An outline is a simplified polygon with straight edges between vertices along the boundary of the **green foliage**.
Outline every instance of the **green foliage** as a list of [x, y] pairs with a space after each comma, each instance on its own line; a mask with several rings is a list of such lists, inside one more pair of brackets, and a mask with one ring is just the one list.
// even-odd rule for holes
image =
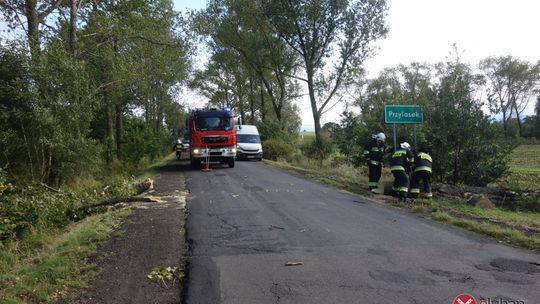
[[0, 168], [0, 185], [2, 185], [6, 183], [7, 183], [7, 172], [4, 170], [6, 169]]
[[30, 228], [39, 226], [44, 228], [63, 227], [72, 219], [66, 216], [66, 210], [73, 209], [77, 201], [73, 197], [65, 196], [60, 196], [49, 193], [41, 189], [33, 188], [27, 188], [11, 194], [1, 196], [0, 215], [2, 221], [0, 224], [0, 240], [5, 240], [13, 237], [18, 239]]
[[271, 139], [280, 139], [284, 141], [292, 141], [297, 138], [298, 134], [296, 130], [287, 130], [283, 128], [282, 124], [278, 121], [274, 120], [267, 120], [256, 125], [258, 130], [262, 141], [265, 141]]
[[432, 150], [434, 174], [435, 179], [445, 182], [458, 183], [463, 183], [471, 185], [485, 185], [501, 177], [508, 170], [507, 161], [507, 156], [515, 146], [512, 142], [506, 141], [493, 127], [489, 119], [483, 112], [481, 108], [482, 104], [473, 97], [476, 81], [468, 66], [458, 62], [450, 62], [439, 67], [441, 76], [437, 97], [430, 106], [429, 110], [427, 139], [433, 148]]
[[278, 35], [272, 32], [272, 26], [261, 10], [260, 3], [249, 0], [237, 0], [229, 1], [213, 0], [208, 3], [206, 11], [198, 13], [193, 23], [199, 33], [209, 38], [208, 44], [212, 54], [210, 61], [205, 70], [197, 74], [192, 85], [197, 88], [210, 99], [210, 103], [219, 106], [229, 105], [234, 107], [246, 123], [249, 115], [251, 124], [272, 119], [278, 120], [283, 130], [296, 130], [299, 125], [298, 107], [291, 101], [298, 96], [298, 85], [292, 76], [295, 72], [297, 56]]
[[125, 209], [92, 216], [66, 229], [48, 229], [44, 231], [31, 231], [24, 240], [13, 242], [0, 247], [0, 259], [0, 303], [54, 303], [68, 292], [85, 286], [95, 273], [95, 265], [89, 262], [88, 257], [94, 254], [98, 245], [109, 237], [111, 232], [129, 212]]
[[265, 158], [273, 160], [284, 159], [291, 157], [295, 151], [294, 146], [283, 140], [276, 138], [272, 138], [274, 139], [269, 139], [263, 142], [263, 149]]
[[[92, 204], [101, 199], [96, 192], [104, 188], [103, 184], [108, 186], [105, 195], [110, 196], [121, 195], [125, 196], [134, 195], [136, 191], [134, 185], [134, 177], [127, 178], [128, 172], [123, 175], [116, 172], [110, 176], [103, 176], [100, 183], [96, 185], [88, 185], [76, 192], [64, 191], [60, 193], [53, 192], [42, 187], [32, 186], [16, 188], [5, 193], [0, 192], [0, 242], [14, 240], [24, 238], [25, 234], [32, 231], [41, 231], [56, 228], [62, 228], [74, 221], [78, 221], [89, 215], [87, 211], [83, 211], [82, 207], [88, 204]], [[91, 212], [101, 211], [97, 209]]]
[[364, 124], [362, 124], [358, 116], [354, 115], [354, 113], [348, 111], [344, 111], [340, 116], [341, 118], [339, 128], [332, 135], [332, 139], [343, 154], [353, 163], [357, 163], [358, 158], [363, 155], [363, 147], [365, 143], [365, 140], [369, 139], [369, 131]]
[[301, 149], [304, 155], [310, 158], [317, 160], [323, 160], [329, 157], [333, 153], [334, 149], [334, 145], [330, 137], [330, 134], [324, 131], [321, 135], [321, 142], [313, 141], [310, 143], [301, 146]]
[[[69, 41], [67, 24], [59, 21], [57, 31], [45, 30], [46, 43], [42, 43], [38, 32], [32, 54], [28, 54], [24, 41], [14, 41], [0, 46], [0, 156], [0, 168], [5, 169], [11, 181], [22, 183], [43, 182], [53, 185], [61, 186], [80, 174], [100, 174], [104, 166], [125, 159], [127, 163], [138, 165], [142, 159], [152, 160], [161, 155], [168, 134], [183, 125], [183, 107], [173, 102], [173, 95], [178, 92], [178, 85], [187, 78], [191, 47], [185, 20], [173, 10], [172, 2], [167, 0], [144, 1], [130, 0], [117, 2], [104, 2], [89, 9], [84, 1], [80, 3], [76, 32], [79, 38], [73, 46]], [[139, 122], [135, 128], [130, 121], [132, 112], [140, 113]], [[21, 15], [28, 12], [17, 6]], [[42, 47], [37, 53], [35, 45]], [[61, 5], [58, 10], [66, 10]]]
[[[316, 141], [321, 141], [320, 119], [326, 108], [331, 106], [331, 101], [341, 86], [351, 82], [361, 74], [361, 67], [364, 60], [369, 56], [373, 47], [371, 43], [385, 36], [388, 30], [385, 23], [387, 9], [386, 0], [362, 1], [302, 1], [298, 0], [290, 1], [280, 0], [278, 1], [261, 1], [264, 14], [269, 20], [278, 37], [285, 41], [296, 52], [307, 79], [305, 80], [310, 92], [309, 96], [315, 125]], [[331, 54], [339, 54], [338, 58]]]
[[124, 133], [124, 153], [125, 161], [133, 165], [138, 165], [145, 157], [152, 161], [169, 153], [170, 151], [170, 135], [164, 132], [158, 133], [156, 134], [151, 127], [144, 123], [142, 119], [135, 117], [127, 117]]
[[484, 59], [479, 63], [479, 67], [484, 73], [488, 88], [487, 98], [490, 111], [495, 114], [502, 114], [502, 121], [505, 133], [508, 131], [507, 126], [514, 113], [516, 115], [518, 136], [523, 136], [522, 119], [519, 115], [527, 105], [529, 99], [538, 93], [538, 85], [540, 82], [540, 62], [534, 65], [526, 61], [522, 61], [509, 55], [508, 56], [492, 57], [488, 57]]
[[540, 213], [540, 192], [535, 192], [537, 193], [532, 193], [525, 197], [524, 197], [518, 201], [518, 203], [514, 206], [515, 210], [522, 210], [535, 212]]

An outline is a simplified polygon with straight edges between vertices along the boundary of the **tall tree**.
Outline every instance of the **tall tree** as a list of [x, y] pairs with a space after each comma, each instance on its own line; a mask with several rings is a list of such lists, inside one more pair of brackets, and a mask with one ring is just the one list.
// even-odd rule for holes
[[288, 44], [290, 48], [296, 52], [301, 60], [304, 76], [303, 80], [307, 86], [315, 128], [317, 143], [321, 143], [321, 129], [320, 120], [325, 110], [336, 95], [343, 83], [347, 83], [357, 75], [364, 60], [372, 54], [373, 48], [370, 43], [384, 36], [388, 32], [384, 21], [387, 11], [386, 0], [363, 0], [347, 1], [325, 0], [314, 1], [292, 0], [261, 0], [264, 8], [264, 13], [272, 25], [276, 34]]
[[434, 177], [442, 181], [483, 186], [501, 177], [507, 170], [507, 157], [513, 146], [500, 138], [501, 136], [490, 122], [489, 118], [482, 110], [482, 102], [475, 98], [475, 93], [482, 84], [481, 76], [474, 75], [468, 65], [461, 63], [457, 57], [455, 60], [437, 66], [439, 78], [437, 86], [437, 96], [431, 105], [429, 128], [427, 135], [428, 142], [433, 146], [434, 167]]
[[[37, 58], [41, 52], [41, 40], [40, 27], [46, 20], [49, 15], [60, 6], [62, 0], [47, 1], [29, 0], [7, 0], [0, 2], [0, 8], [6, 17], [11, 27], [16, 28], [21, 28], [26, 32], [33, 60], [37, 60]], [[23, 23], [26, 18], [26, 25]]]
[[[246, 0], [212, 0], [208, 5], [207, 10], [198, 16], [199, 32], [209, 37], [214, 45], [218, 45], [222, 48], [227, 48], [232, 57], [236, 54], [235, 66], [239, 60], [247, 67], [243, 68], [251, 72], [259, 79], [269, 98], [276, 118], [281, 122], [284, 110], [293, 99], [297, 97], [297, 85], [292, 76], [295, 72], [296, 64], [296, 54], [288, 48], [286, 44], [273, 33], [270, 26], [258, 8], [256, 1]], [[250, 79], [250, 94], [255, 83], [255, 79]], [[254, 105], [253, 98], [250, 104]]]
[[512, 118], [512, 114], [516, 115], [520, 137], [522, 133], [522, 121], [521, 114], [527, 106], [531, 98], [539, 91], [540, 69], [540, 62], [535, 65], [522, 61], [511, 56], [504, 56], [502, 57], [489, 57], [484, 59], [480, 62], [479, 67], [484, 73], [489, 85], [488, 90], [488, 100], [491, 112], [495, 114], [503, 114], [503, 125], [506, 136], [508, 127], [508, 120]]

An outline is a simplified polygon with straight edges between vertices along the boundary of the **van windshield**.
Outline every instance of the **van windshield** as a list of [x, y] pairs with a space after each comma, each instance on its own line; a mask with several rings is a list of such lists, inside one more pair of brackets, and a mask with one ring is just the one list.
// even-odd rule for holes
[[237, 142], [240, 143], [260, 143], [260, 139], [259, 135], [238, 134], [237, 134]]

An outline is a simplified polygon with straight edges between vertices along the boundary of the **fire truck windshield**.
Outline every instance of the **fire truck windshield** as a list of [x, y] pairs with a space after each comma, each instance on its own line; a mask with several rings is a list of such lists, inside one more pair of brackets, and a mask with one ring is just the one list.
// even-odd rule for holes
[[233, 127], [233, 122], [232, 117], [221, 116], [223, 117], [212, 116], [202, 117], [200, 116], [195, 119], [196, 128], [201, 131], [208, 130], [231, 130]]

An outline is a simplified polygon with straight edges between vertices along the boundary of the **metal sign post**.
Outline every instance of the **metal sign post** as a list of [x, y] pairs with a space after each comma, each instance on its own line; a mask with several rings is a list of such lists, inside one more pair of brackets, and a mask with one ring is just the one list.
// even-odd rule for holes
[[395, 153], [397, 149], [397, 147], [396, 149], [397, 145], [396, 130], [396, 125], [395, 123], [391, 125], [393, 125], [393, 149]]
[[413, 127], [413, 145], [415, 149], [416, 152], [417, 150], [417, 143], [416, 128], [416, 124], [414, 124]]

